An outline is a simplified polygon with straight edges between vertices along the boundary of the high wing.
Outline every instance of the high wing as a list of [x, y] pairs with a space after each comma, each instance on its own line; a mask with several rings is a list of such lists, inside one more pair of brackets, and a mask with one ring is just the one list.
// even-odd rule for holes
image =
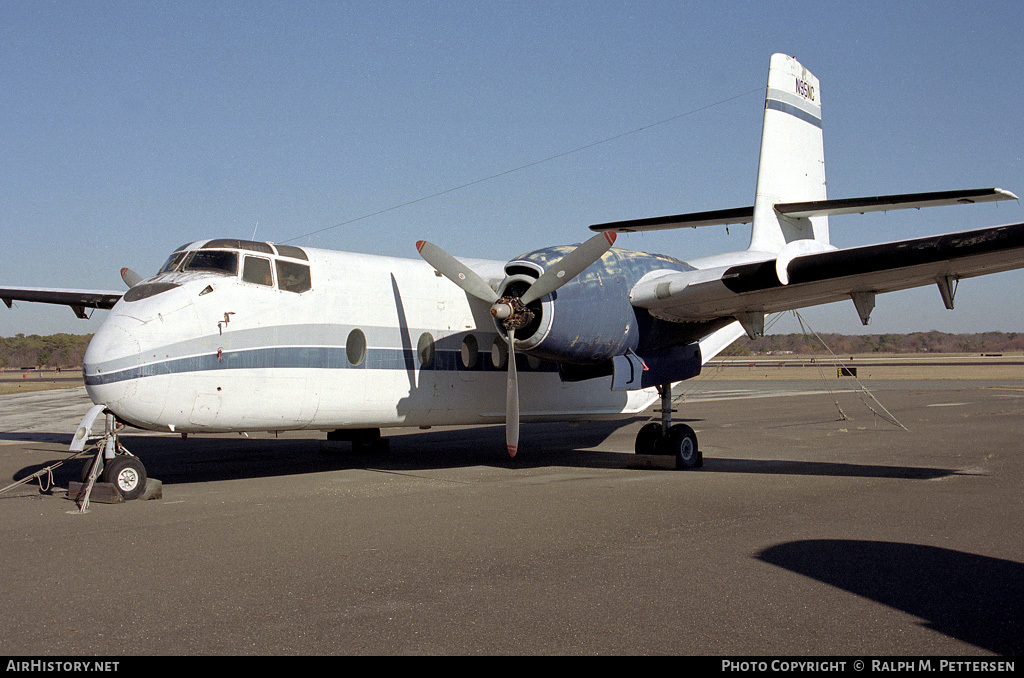
[[648, 309], [654, 317], [674, 321], [690, 321], [733, 316], [742, 322], [750, 335], [764, 314], [853, 298], [865, 325], [876, 294], [931, 284], [937, 284], [947, 308], [952, 308], [956, 281], [964, 278], [1024, 267], [1024, 222], [1008, 225], [846, 249], [833, 250], [788, 257], [785, 247], [778, 258], [696, 271], [652, 273], [633, 287], [631, 297], [632, 305]]
[[9, 309], [14, 301], [21, 301], [56, 304], [69, 306], [79, 318], [87, 318], [85, 308], [102, 309], [110, 309], [123, 296], [123, 292], [49, 288], [0, 287], [0, 298]]

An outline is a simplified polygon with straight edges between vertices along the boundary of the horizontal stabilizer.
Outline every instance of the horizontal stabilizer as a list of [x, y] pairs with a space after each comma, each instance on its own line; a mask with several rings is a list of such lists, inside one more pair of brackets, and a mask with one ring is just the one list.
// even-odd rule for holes
[[[1014, 193], [998, 188], [987, 188], [880, 196], [775, 204], [774, 209], [781, 214], [794, 218], [848, 214], [939, 206], [945, 206], [1019, 199]], [[749, 223], [753, 220], [754, 206], [743, 207], [598, 224], [588, 227], [594, 231], [635, 232]]]
[[664, 230], [689, 227], [694, 228], [705, 226], [738, 224], [751, 222], [753, 218], [753, 206], [746, 207], [716, 210], [686, 214], [615, 222], [593, 225], [588, 228], [594, 231], [600, 231], [637, 232], [659, 230]]

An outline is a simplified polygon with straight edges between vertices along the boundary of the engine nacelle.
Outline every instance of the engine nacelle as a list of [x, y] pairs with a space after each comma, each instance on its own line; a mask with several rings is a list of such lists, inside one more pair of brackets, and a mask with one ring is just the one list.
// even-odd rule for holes
[[[630, 290], [643, 275], [652, 270], [663, 269], [690, 270], [686, 264], [668, 257], [612, 249], [575, 278], [554, 292], [528, 305], [534, 317], [523, 327], [516, 330], [516, 349], [545, 360], [572, 365], [593, 365], [636, 350], [641, 337], [637, 312], [629, 301]], [[552, 264], [571, 251], [573, 247], [552, 247], [532, 252], [508, 263], [506, 267], [506, 278], [498, 289], [499, 294], [519, 296]]]

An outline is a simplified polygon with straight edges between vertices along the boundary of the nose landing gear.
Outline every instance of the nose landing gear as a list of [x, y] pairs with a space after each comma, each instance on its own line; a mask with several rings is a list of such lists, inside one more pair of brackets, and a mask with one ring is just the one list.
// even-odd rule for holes
[[[119, 442], [119, 427], [111, 413], [106, 412], [104, 434], [95, 444], [97, 450], [94, 458], [83, 467], [79, 512], [84, 513], [88, 507], [91, 496], [97, 482], [110, 484], [125, 501], [139, 498], [145, 494], [150, 485], [158, 485], [158, 481], [150, 482], [144, 465], [137, 457], [133, 455]], [[75, 435], [71, 450], [76, 451], [84, 451], [89, 430], [93, 422], [103, 410], [103, 405], [97, 405], [87, 414]]]

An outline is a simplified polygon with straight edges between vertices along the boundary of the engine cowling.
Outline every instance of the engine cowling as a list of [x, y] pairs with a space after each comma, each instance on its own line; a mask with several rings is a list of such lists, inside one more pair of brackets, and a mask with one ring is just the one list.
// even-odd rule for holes
[[[572, 365], [593, 365], [637, 349], [641, 336], [637, 311], [629, 301], [630, 290], [643, 275], [652, 270], [662, 269], [689, 270], [688, 265], [668, 257], [611, 249], [604, 256], [556, 291], [528, 305], [531, 317], [522, 327], [516, 329], [516, 349], [545, 360]], [[552, 264], [571, 251], [572, 247], [550, 247], [531, 252], [508, 263], [505, 268], [506, 277], [498, 288], [499, 296], [518, 297]]]

